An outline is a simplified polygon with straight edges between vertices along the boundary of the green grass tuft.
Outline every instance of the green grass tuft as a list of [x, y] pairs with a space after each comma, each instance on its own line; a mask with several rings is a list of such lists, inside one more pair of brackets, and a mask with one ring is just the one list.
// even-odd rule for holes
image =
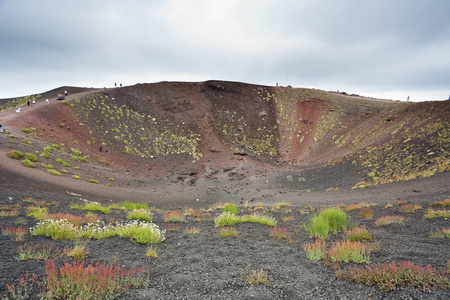
[[62, 176], [60, 175], [62, 174], [57, 171], [53, 169], [49, 169], [46, 171], [53, 175], [60, 176]]
[[227, 203], [226, 205], [225, 203], [224, 210], [222, 211], [226, 212], [230, 212], [232, 214], [237, 215], [238, 209], [235, 203]]
[[305, 230], [311, 235], [309, 236], [326, 239], [331, 231], [335, 233], [338, 231], [346, 230], [348, 220], [346, 212], [336, 207], [332, 207], [321, 211], [317, 216], [317, 214], [312, 216], [308, 224], [304, 225]]
[[31, 168], [35, 168], [35, 166], [30, 160], [26, 159], [25, 159], [21, 162], [26, 166]]
[[151, 222], [152, 218], [151, 212], [147, 210], [143, 209], [136, 209], [138, 210], [133, 210], [128, 212], [127, 219], [133, 219], [140, 220], [148, 222]]
[[36, 155], [29, 153], [25, 153], [25, 159], [26, 159], [32, 162], [37, 162], [38, 160], [36, 156]]
[[145, 209], [149, 209], [148, 204], [144, 203], [140, 203], [128, 201], [125, 201], [120, 203], [120, 207], [123, 209], [128, 210]]

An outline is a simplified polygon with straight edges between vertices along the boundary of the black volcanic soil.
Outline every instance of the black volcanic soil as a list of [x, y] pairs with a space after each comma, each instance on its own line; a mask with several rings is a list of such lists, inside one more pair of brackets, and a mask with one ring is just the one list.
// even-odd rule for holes
[[[395, 291], [385, 293], [374, 287], [361, 286], [337, 279], [333, 267], [307, 260], [301, 244], [313, 241], [302, 228], [312, 214], [303, 214], [299, 211], [309, 204], [315, 208], [338, 204], [375, 203], [373, 219], [362, 219], [358, 211], [349, 212], [351, 226], [365, 225], [381, 246], [381, 250], [371, 253], [371, 264], [409, 260], [420, 266], [430, 265], [442, 271], [450, 257], [449, 239], [431, 239], [428, 232], [449, 228], [449, 219], [439, 218], [424, 221], [423, 216], [430, 203], [450, 198], [450, 172], [438, 173], [432, 177], [369, 187], [365, 189], [350, 189], [367, 176], [362, 168], [353, 166], [350, 161], [331, 166], [321, 166], [333, 156], [329, 152], [317, 161], [307, 152], [301, 157], [307, 164], [299, 166], [280, 161], [267, 161], [248, 152], [238, 153], [227, 147], [212, 134], [208, 134], [208, 147], [215, 151], [205, 151], [206, 157], [196, 164], [189, 164], [183, 156], [173, 156], [150, 162], [144, 159], [132, 158], [115, 151], [99, 153], [98, 145], [83, 146], [72, 143], [89, 139], [89, 135], [72, 116], [69, 108], [50, 98], [51, 102], [48, 106], [41, 101], [34, 107], [26, 108], [18, 115], [12, 112], [0, 112], [0, 122], [9, 133], [0, 134], [0, 205], [20, 205], [20, 216], [25, 217], [26, 197], [49, 203], [57, 200], [59, 205], [49, 205], [50, 212], [83, 213], [70, 209], [70, 204], [79, 203], [84, 199], [109, 204], [127, 200], [147, 203], [163, 211], [210, 208], [220, 203], [233, 202], [239, 205], [240, 214], [251, 213], [254, 205], [262, 203], [268, 211], [259, 211], [276, 218], [279, 226], [288, 228], [293, 234], [294, 244], [272, 239], [268, 235], [268, 227], [257, 224], [240, 224], [235, 226], [240, 237], [227, 238], [218, 236], [213, 221], [195, 221], [191, 215], [179, 226], [163, 223], [162, 212], [154, 212], [152, 221], [164, 229], [174, 228], [179, 231], [167, 231], [165, 241], [158, 245], [158, 258], [145, 257], [147, 247], [125, 239], [115, 238], [89, 241], [87, 248], [90, 252], [89, 259], [109, 264], [115, 259], [128, 268], [145, 266], [150, 272], [150, 281], [147, 289], [131, 290], [120, 296], [121, 299], [382, 299], [450, 299], [450, 290], [432, 289], [428, 291], [399, 286]], [[64, 143], [68, 147], [76, 147], [96, 159], [81, 166], [80, 172], [81, 178], [94, 178], [107, 183], [107, 178], [113, 177], [112, 187], [75, 180], [68, 176], [53, 176], [38, 168], [32, 169], [24, 167], [21, 162], [7, 158], [7, 153], [12, 147], [27, 153], [34, 149], [18, 142], [24, 135], [20, 130], [30, 127], [37, 128], [47, 140], [31, 139], [32, 144]], [[18, 262], [14, 257], [18, 247], [29, 243], [40, 244], [52, 243], [51, 239], [27, 235], [23, 244], [14, 243], [7, 235], [0, 237], [1, 246], [0, 271], [0, 295], [5, 296], [7, 283], [16, 283], [28, 271], [43, 277], [45, 262], [39, 261]], [[248, 269], [262, 269], [269, 274], [270, 286], [251, 286], [244, 279]], [[394, 204], [399, 199], [423, 207], [414, 214], [403, 214], [397, 206], [385, 209], [386, 204]], [[406, 224], [397, 224], [375, 228], [375, 219], [388, 215], [402, 215]], [[273, 211], [271, 206], [281, 202], [292, 203], [291, 211]], [[16, 226], [14, 218], [0, 217], [1, 228]], [[126, 212], [117, 212], [103, 217], [126, 220]], [[200, 235], [184, 234], [184, 230], [193, 226], [200, 228]], [[71, 247], [74, 242], [56, 240], [55, 247]], [[212, 218], [222, 211], [218, 209], [204, 213], [205, 218]], [[327, 240], [327, 247], [343, 237], [340, 233]], [[79, 94], [69, 94], [68, 100], [94, 92], [81, 90]], [[298, 159], [290, 152], [283, 158], [287, 161]], [[37, 222], [28, 217], [26, 226], [31, 227]], [[108, 160], [108, 165], [98, 163], [99, 158]], [[62, 121], [73, 130], [58, 126]], [[15, 135], [16, 143], [12, 144], [9, 134]], [[57, 263], [62, 264], [66, 258], [57, 258]], [[106, 93], [123, 93], [118, 89]], [[341, 269], [353, 264], [340, 264]], [[291, 221], [282, 221], [286, 217], [292, 217]], [[326, 192], [329, 187], [339, 190]]]
[[[221, 213], [219, 208], [201, 214], [206, 221], [194, 221], [194, 217], [188, 215], [187, 222], [179, 225], [164, 223], [162, 216], [163, 211], [154, 212], [152, 221], [167, 231], [165, 241], [158, 245], [158, 258], [145, 257], [147, 246], [135, 243], [127, 239], [115, 238], [89, 241], [87, 248], [90, 252], [89, 259], [110, 264], [115, 260], [128, 268], [145, 266], [150, 272], [150, 282], [146, 289], [131, 290], [120, 296], [121, 299], [313, 299], [321, 298], [372, 299], [448, 299], [450, 291], [432, 288], [428, 291], [399, 286], [395, 291], [382, 292], [376, 287], [361, 286], [337, 279], [332, 266], [327, 266], [322, 262], [313, 262], [308, 260], [301, 246], [304, 242], [314, 242], [302, 228], [311, 215], [299, 212], [308, 204], [319, 210], [319, 204], [358, 203], [362, 200], [379, 204], [373, 208], [374, 219], [362, 219], [358, 210], [349, 213], [351, 226], [365, 225], [382, 249], [371, 253], [371, 264], [390, 262], [411, 261], [420, 266], [430, 265], [442, 271], [450, 254], [449, 239], [434, 239], [429, 237], [429, 232], [448, 228], [450, 222], [442, 217], [424, 221], [423, 216], [431, 201], [443, 198], [434, 194], [428, 195], [426, 187], [441, 183], [449, 178], [438, 175], [434, 180], [420, 180], [414, 185], [406, 189], [403, 199], [423, 208], [413, 214], [402, 213], [399, 206], [384, 209], [386, 203], [396, 203], [395, 197], [380, 197], [379, 190], [366, 190], [359, 199], [349, 191], [347, 201], [344, 195], [334, 192], [328, 192], [328, 196], [313, 192], [303, 196], [298, 193], [291, 193], [280, 187], [269, 188], [270, 192], [282, 195], [278, 200], [296, 204], [286, 210], [274, 211], [270, 206], [254, 211], [253, 206], [239, 206], [239, 214], [260, 213], [275, 217], [279, 226], [286, 228], [293, 234], [293, 244], [268, 237], [269, 227], [258, 224], [239, 224], [235, 226], [240, 237], [219, 237], [212, 218]], [[17, 176], [13, 173], [3, 173], [16, 183], [15, 188], [2, 184], [1, 205], [21, 204], [20, 215], [24, 217], [26, 204], [21, 200], [25, 197], [33, 197], [34, 201], [59, 202], [59, 206], [49, 205], [50, 212], [64, 212], [80, 215], [84, 213], [70, 209], [70, 204], [81, 203], [78, 196], [69, 194], [60, 187]], [[18, 247], [30, 243], [41, 245], [52, 243], [49, 238], [28, 236], [23, 243], [14, 243], [10, 237], [1, 237], [1, 294], [5, 295], [5, 284], [14, 283], [28, 271], [43, 277], [45, 261], [18, 262], [15, 258]], [[269, 276], [270, 286], [251, 286], [245, 280], [249, 269], [256, 270], [263, 269]], [[388, 215], [397, 215], [405, 217], [405, 223], [379, 227], [374, 226], [375, 219]], [[155, 206], [166, 211], [173, 210], [184, 211], [183, 207], [202, 207], [196, 200], [190, 200], [179, 206], [169, 202], [165, 204], [158, 202]], [[122, 211], [108, 215], [102, 215], [104, 219], [113, 218], [117, 221], [125, 221], [126, 213]], [[54, 247], [61, 249], [73, 247], [74, 241], [55, 241]], [[16, 226], [14, 218], [2, 217], [2, 228]], [[342, 238], [342, 232], [327, 239], [327, 246]], [[200, 229], [200, 234], [185, 234], [184, 230], [193, 227]], [[405, 187], [394, 184], [388, 187], [394, 194]], [[273, 202], [273, 198], [269, 196], [261, 198], [257, 203]], [[216, 192], [209, 192], [207, 196], [213, 204]], [[27, 217], [27, 227], [31, 227], [37, 222]], [[236, 195], [248, 193], [251, 189], [243, 188]], [[56, 258], [57, 263], [62, 264], [67, 258]], [[99, 200], [87, 194], [81, 195], [91, 200]], [[339, 268], [347, 268], [353, 264], [341, 264]], [[291, 221], [283, 221], [284, 217], [292, 217]], [[419, 191], [412, 188], [425, 188]]]

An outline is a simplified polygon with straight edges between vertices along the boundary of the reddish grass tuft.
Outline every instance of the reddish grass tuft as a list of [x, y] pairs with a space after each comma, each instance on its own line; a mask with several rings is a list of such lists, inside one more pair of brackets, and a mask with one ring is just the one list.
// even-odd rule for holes
[[416, 211], [417, 210], [421, 208], [420, 206], [411, 204], [403, 204], [405, 205], [401, 205], [400, 210], [404, 213], [415, 213]]
[[444, 199], [446, 200], [439, 201], [435, 201], [430, 204], [430, 206], [441, 206], [445, 207], [450, 206], [450, 199]]
[[90, 223], [94, 224], [98, 222], [98, 220], [101, 220], [101, 217], [93, 214], [89, 214], [83, 217], [67, 213], [55, 213], [51, 214], [44, 214], [38, 218], [42, 219], [46, 219], [59, 220], [65, 219], [70, 223], [78, 227], [84, 225], [88, 223]]
[[400, 200], [396, 202], [395, 205], [398, 205], [407, 204], [407, 200]]
[[345, 239], [351, 241], [351, 242], [358, 241], [364, 241], [371, 240], [372, 238], [371, 234], [368, 231], [365, 226], [365, 225], [347, 231]]
[[377, 205], [373, 203], [372, 204], [368, 204], [363, 202], [361, 203], [350, 205], [345, 208], [347, 212], [360, 209], [365, 208], [371, 207]]
[[448, 229], [437, 230], [439, 231], [430, 232], [430, 237], [435, 238], [450, 238], [450, 228], [446, 228]]
[[375, 221], [375, 225], [378, 227], [388, 225], [394, 223], [404, 223], [404, 218], [400, 216], [386, 216], [380, 218]]
[[181, 226], [182, 225], [178, 224], [167, 223], [163, 225], [164, 230], [170, 232], [170, 231], [173, 232], [179, 232], [181, 230]]
[[18, 210], [14, 209], [15, 210], [0, 210], [0, 217], [15, 217], [19, 215], [19, 214]]
[[347, 262], [364, 263], [368, 263], [370, 258], [370, 249], [363, 243], [359, 241], [354, 242], [348, 241], [336, 241], [332, 246], [330, 250], [326, 251], [327, 258], [332, 262]]
[[360, 209], [360, 213], [362, 218], [367, 219], [372, 219], [374, 214], [373, 215], [373, 211], [370, 208], [366, 207], [368, 208], [364, 208]]
[[358, 266], [345, 270], [338, 270], [335, 275], [340, 279], [349, 280], [359, 284], [376, 285], [383, 291], [393, 290], [398, 286], [403, 287], [407, 285], [414, 287], [420, 287], [427, 290], [431, 287], [446, 288], [450, 288], [450, 278], [445, 274], [445, 270], [440, 272], [428, 265], [424, 267], [417, 266], [413, 263], [408, 261], [404, 261], [397, 264], [393, 262], [366, 268], [356, 267]]
[[83, 295], [88, 299], [110, 299], [115, 295], [124, 291], [130, 288], [144, 287], [148, 280], [148, 273], [146, 273], [144, 268], [128, 270], [118, 264], [104, 265], [98, 262], [94, 265], [90, 264], [84, 267], [84, 261], [80, 262], [74, 261], [71, 265], [66, 261], [63, 266], [57, 267], [53, 259], [47, 261], [45, 266], [46, 274], [43, 281], [43, 285], [45, 290], [44, 295], [48, 299], [58, 298], [62, 298], [79, 295]]
[[186, 222], [186, 218], [184, 214], [180, 212], [176, 211], [170, 211], [172, 212], [168, 212], [163, 215], [164, 221], [165, 222]]
[[2, 231], [2, 235], [5, 236], [15, 236], [15, 242], [22, 242], [24, 241], [24, 237], [28, 231], [28, 228], [24, 227], [20, 226], [22, 227], [11, 227], [3, 228]]
[[60, 220], [65, 219], [70, 223], [76, 226], [80, 226], [84, 224], [85, 222], [82, 217], [71, 214], [65, 213], [54, 213], [52, 214], [45, 214], [40, 217], [41, 219], [45, 219]]
[[269, 228], [269, 236], [276, 239], [284, 240], [289, 241], [293, 241], [292, 236], [293, 238], [293, 232], [289, 231], [287, 228], [276, 226]]
[[308, 259], [311, 260], [315, 261], [323, 259], [326, 257], [325, 253], [325, 249], [326, 243], [325, 245], [325, 240], [317, 238], [315, 242], [313, 243], [304, 243], [302, 246], [305, 252]]

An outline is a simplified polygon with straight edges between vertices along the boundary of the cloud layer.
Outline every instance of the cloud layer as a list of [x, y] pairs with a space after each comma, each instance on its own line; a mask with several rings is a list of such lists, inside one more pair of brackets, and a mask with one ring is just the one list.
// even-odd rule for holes
[[114, 86], [114, 82], [130, 85], [141, 82], [174, 81], [198, 81], [217, 79], [271, 85], [276, 84], [344, 91], [375, 97], [405, 100], [409, 94], [412, 100], [448, 99], [450, 91], [450, 23], [448, 19], [450, 0], [417, 0], [379, 1], [351, 0], [336, 1], [330, 0], [283, 1], [242, 0], [100, 1], [0, 0], [0, 98], [12, 97], [41, 92], [63, 85], [94, 87]]

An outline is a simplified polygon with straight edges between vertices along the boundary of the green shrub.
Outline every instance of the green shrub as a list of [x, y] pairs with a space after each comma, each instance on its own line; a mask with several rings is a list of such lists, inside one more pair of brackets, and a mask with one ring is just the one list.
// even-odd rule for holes
[[76, 240], [80, 236], [78, 227], [71, 223], [65, 219], [56, 220], [50, 219], [44, 219], [39, 222], [30, 231], [33, 236], [42, 235], [47, 236], [53, 239], [72, 240]]
[[241, 222], [241, 217], [238, 216], [229, 212], [225, 212], [215, 218], [214, 221], [216, 227], [231, 226]]
[[80, 150], [73, 148], [71, 148], [71, 150], [74, 155], [79, 157], [82, 156], [82, 152]]
[[232, 226], [238, 223], [258, 223], [264, 225], [270, 226], [274, 226], [277, 224], [276, 220], [272, 217], [257, 214], [240, 216], [235, 215], [230, 212], [224, 212], [215, 218], [214, 221], [216, 227]]
[[47, 146], [43, 148], [43, 151], [49, 154], [53, 152], [52, 151], [55, 149], [51, 148], [53, 147]]
[[83, 209], [81, 208], [83, 207], [78, 204], [71, 204], [70, 207], [70, 209], [79, 210]]
[[49, 158], [49, 154], [46, 152], [42, 152], [44, 153], [40, 153], [40, 156], [48, 159]]
[[152, 218], [151, 212], [145, 209], [136, 209], [138, 210], [133, 210], [128, 212], [127, 219], [133, 219], [140, 220], [148, 222], [151, 222]]
[[227, 203], [224, 208], [224, 212], [229, 212], [235, 215], [237, 215], [238, 209], [235, 203], [230, 203], [232, 204]]
[[26, 209], [26, 215], [33, 218], [37, 219], [41, 219], [44, 216], [48, 214], [48, 208], [44, 207], [44, 208], [32, 206]]
[[145, 203], [137, 203], [129, 201], [125, 201], [120, 203], [121, 208], [127, 210], [147, 209], [149, 209], [148, 205]]
[[117, 234], [123, 237], [127, 237], [132, 238], [134, 242], [143, 243], [151, 243], [153, 244], [162, 242], [165, 238], [165, 232], [160, 230], [156, 224], [143, 222], [134, 221], [123, 226], [116, 228]]
[[26, 166], [31, 168], [35, 168], [35, 166], [30, 160], [26, 159], [21, 162]]
[[277, 225], [277, 221], [272, 217], [271, 217], [264, 215], [254, 214], [252, 215], [248, 215], [242, 216], [241, 221], [241, 222], [250, 223], [258, 223], [264, 225], [270, 226], [274, 226]]
[[348, 221], [347, 214], [339, 208], [335, 207], [331, 207], [322, 211], [317, 215], [313, 215], [310, 219], [309, 223], [304, 226], [305, 230], [312, 236], [324, 239], [328, 237], [330, 231], [335, 233], [341, 230], [346, 230]]
[[25, 159], [26, 159], [32, 162], [37, 162], [38, 160], [36, 156], [36, 155], [29, 153], [25, 153]]
[[89, 182], [92, 183], [98, 184], [99, 182], [98, 181], [93, 179], [89, 179]]
[[317, 237], [323, 239], [327, 238], [330, 231], [330, 229], [328, 223], [322, 218], [318, 215], [313, 215], [310, 219], [310, 220], [308, 224], [304, 226], [304, 228], [310, 235], [311, 236]]
[[66, 167], [71, 167], [71, 165], [62, 160], [63, 159], [58, 158], [57, 157], [56, 162], [61, 164]]
[[79, 180], [80, 178], [80, 176], [76, 175], [71, 176], [75, 179]]
[[105, 214], [109, 214], [110, 212], [109, 208], [107, 207], [105, 207], [100, 204], [95, 202], [91, 202], [91, 203], [86, 204], [81, 207], [82, 210], [99, 211]]
[[53, 169], [49, 169], [46, 171], [53, 175], [60, 176], [62, 175], [57, 171]]
[[33, 132], [33, 130], [31, 129], [25, 128], [21, 130], [23, 131], [23, 132], [28, 134]]
[[320, 213], [321, 217], [322, 217], [327, 220], [331, 230], [335, 232], [343, 230], [346, 230], [348, 221], [347, 214], [339, 208], [335, 207], [337, 208], [330, 208], [325, 210]]

